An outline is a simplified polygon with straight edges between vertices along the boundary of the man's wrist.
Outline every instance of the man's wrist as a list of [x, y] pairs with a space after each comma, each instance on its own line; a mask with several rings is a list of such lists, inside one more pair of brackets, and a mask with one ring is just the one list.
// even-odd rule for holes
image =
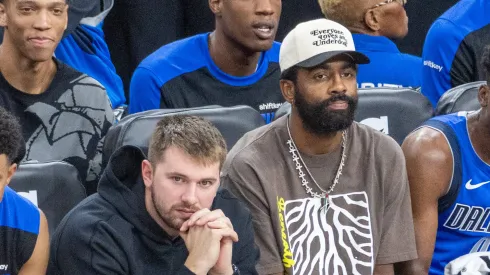
[[235, 274], [234, 269], [234, 265], [232, 265], [230, 264], [228, 268], [225, 269], [227, 270], [218, 271], [214, 271], [216, 270], [211, 269], [208, 274], [211, 275], [233, 275]]
[[197, 275], [204, 275], [208, 274], [209, 268], [207, 268], [203, 265], [191, 260], [187, 259], [185, 263], [184, 264], [190, 271]]

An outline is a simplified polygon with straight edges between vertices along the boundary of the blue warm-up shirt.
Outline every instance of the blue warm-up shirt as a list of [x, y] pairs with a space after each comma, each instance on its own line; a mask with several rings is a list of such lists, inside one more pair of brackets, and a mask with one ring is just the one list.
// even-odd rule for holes
[[422, 61], [420, 57], [407, 54], [401, 53], [394, 42], [387, 38], [382, 36], [374, 36], [363, 34], [353, 34], [354, 43], [357, 51], [361, 52], [369, 57], [371, 63], [359, 65], [359, 69], [357, 79], [359, 88], [386, 87], [412, 87], [416, 88], [421, 86], [421, 77]]
[[438, 101], [442, 94], [451, 88], [463, 84], [486, 79], [483, 67], [480, 61], [483, 53], [484, 46], [490, 44], [490, 1], [486, 0], [461, 0], [435, 21], [428, 32], [424, 46], [423, 53], [422, 92], [431, 102], [434, 107], [436, 106]]
[[162, 47], [142, 61], [134, 73], [130, 84], [130, 101], [129, 112], [134, 113], [153, 109], [166, 108], [187, 108], [211, 105], [218, 105], [226, 107], [240, 105], [248, 105], [260, 112], [267, 122], [272, 121], [275, 112], [284, 101], [279, 85], [280, 75], [280, 70], [278, 61], [280, 44], [275, 42], [270, 50], [263, 52], [259, 60], [256, 72], [248, 76], [238, 77], [227, 74], [218, 68], [210, 56], [208, 45], [209, 33], [205, 33], [171, 43]]

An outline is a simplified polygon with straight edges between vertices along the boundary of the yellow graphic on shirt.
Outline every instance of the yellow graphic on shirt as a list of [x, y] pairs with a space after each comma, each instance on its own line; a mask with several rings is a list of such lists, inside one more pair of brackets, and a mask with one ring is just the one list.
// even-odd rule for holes
[[285, 201], [283, 198], [277, 197], [277, 202], [279, 219], [281, 227], [281, 235], [284, 249], [283, 250], [283, 260], [282, 258], [283, 263], [286, 268], [290, 268], [294, 266], [295, 262], [293, 259], [293, 255], [289, 247], [288, 238], [287, 234], [286, 233], [286, 228], [284, 218]]

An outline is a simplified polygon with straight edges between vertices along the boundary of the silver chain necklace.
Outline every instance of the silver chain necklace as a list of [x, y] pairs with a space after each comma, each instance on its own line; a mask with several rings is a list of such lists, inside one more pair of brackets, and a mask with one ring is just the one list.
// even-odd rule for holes
[[[296, 170], [298, 170], [298, 176], [307, 193], [314, 198], [321, 198], [321, 206], [320, 211], [325, 212], [327, 211], [330, 204], [330, 199], [329, 195], [334, 189], [338, 183], [345, 163], [346, 157], [345, 153], [346, 147], [346, 130], [342, 131], [342, 141], [341, 148], [342, 146], [341, 158], [339, 166], [335, 177], [333, 183], [327, 191], [321, 188], [314, 178], [303, 160], [301, 155], [294, 142], [290, 130], [289, 123], [289, 119], [287, 119], [287, 127], [289, 138], [287, 144], [289, 147], [289, 151], [296, 166]], [[303, 166], [311, 179], [317, 187], [322, 193], [315, 192], [309, 185], [309, 181], [305, 178], [306, 174], [302, 170]]]

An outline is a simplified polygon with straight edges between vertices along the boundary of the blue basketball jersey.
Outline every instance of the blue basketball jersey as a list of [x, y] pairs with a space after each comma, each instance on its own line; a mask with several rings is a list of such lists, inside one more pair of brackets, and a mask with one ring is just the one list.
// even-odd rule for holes
[[433, 118], [425, 123], [425, 126], [435, 129], [444, 134], [452, 150], [454, 162], [454, 170], [451, 184], [446, 196], [440, 199], [439, 208], [438, 227], [434, 253], [429, 274], [444, 274], [444, 267], [451, 261], [463, 255], [474, 252], [490, 251], [490, 174], [490, 166], [483, 161], [476, 153], [470, 141], [467, 126], [467, 112], [460, 113], [447, 115]]
[[13, 190], [6, 186], [2, 200], [0, 202], [0, 275], [16, 275], [22, 267], [29, 259], [33, 253], [39, 232], [40, 220], [40, 213], [37, 207], [29, 201], [19, 195]]

